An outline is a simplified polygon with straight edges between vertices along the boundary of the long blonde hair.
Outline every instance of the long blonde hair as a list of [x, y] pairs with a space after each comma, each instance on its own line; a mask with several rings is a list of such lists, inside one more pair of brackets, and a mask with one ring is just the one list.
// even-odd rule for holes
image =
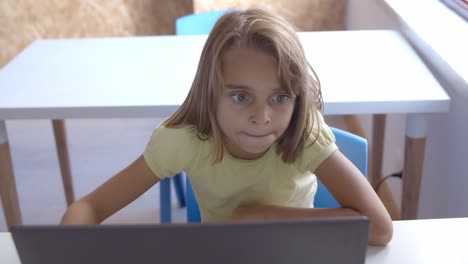
[[222, 161], [224, 148], [222, 138], [222, 133], [217, 122], [215, 112], [220, 94], [223, 86], [222, 65], [223, 56], [230, 48], [253, 47], [270, 54], [278, 61], [278, 73], [282, 86], [290, 93], [296, 95], [295, 105], [290, 123], [284, 134], [278, 140], [278, 151], [282, 156], [282, 160], [287, 163], [294, 162], [302, 150], [307, 139], [310, 135], [315, 121], [317, 111], [322, 111], [323, 103], [321, 92], [320, 83], [315, 72], [306, 60], [302, 46], [294, 28], [282, 18], [266, 10], [251, 8], [253, 9], [227, 11], [217, 22], [208, 37], [202, 52], [197, 71], [189, 93], [181, 107], [162, 124], [168, 127], [175, 127], [188, 124], [192, 125], [197, 129], [199, 138], [203, 140], [213, 139], [213, 150], [211, 154], [211, 163]]

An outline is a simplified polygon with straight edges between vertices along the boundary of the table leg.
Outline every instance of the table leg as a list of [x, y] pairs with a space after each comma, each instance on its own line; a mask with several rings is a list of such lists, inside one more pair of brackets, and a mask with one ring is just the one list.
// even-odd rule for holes
[[422, 175], [427, 127], [427, 115], [423, 114], [408, 114], [406, 123], [405, 156], [403, 172], [403, 181], [402, 204], [401, 218], [405, 220], [417, 218], [419, 202], [420, 186]]
[[22, 224], [21, 215], [15, 181], [13, 171], [10, 152], [5, 122], [2, 120], [0, 120], [0, 194], [5, 215], [7, 226], [9, 230], [13, 225], [17, 225]]
[[361, 125], [357, 116], [355, 115], [344, 115], [344, 121], [346, 125], [348, 131], [363, 138], [367, 138], [365, 134], [364, 130]]
[[385, 133], [386, 115], [384, 114], [377, 114], [373, 115], [373, 119], [372, 126], [373, 124], [372, 132], [373, 136], [372, 137], [372, 148], [370, 158], [371, 162], [370, 171], [370, 180], [371, 186], [375, 189], [378, 183], [382, 177], [382, 169], [384, 146]]
[[64, 120], [53, 120], [52, 122], [56, 145], [59, 162], [66, 199], [66, 202], [69, 207], [75, 199], [74, 196], [74, 192], [71, 175], [70, 165], [68, 152], [66, 135], [65, 126]]

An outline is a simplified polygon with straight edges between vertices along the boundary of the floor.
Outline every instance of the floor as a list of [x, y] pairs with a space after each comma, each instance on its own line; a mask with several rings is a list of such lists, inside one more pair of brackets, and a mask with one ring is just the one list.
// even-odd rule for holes
[[[66, 121], [67, 134], [75, 194], [77, 198], [81, 197], [91, 191], [127, 165], [141, 154], [154, 128], [160, 123], [161, 119], [78, 119]], [[7, 128], [22, 216], [24, 224], [58, 224], [66, 208], [65, 201], [55, 148], [51, 123], [47, 120], [22, 120], [18, 121], [7, 121]], [[159, 186], [156, 185], [131, 204], [105, 221], [106, 224], [127, 223], [159, 223]], [[401, 124], [405, 122], [403, 116], [389, 116], [387, 123], [387, 134], [383, 170], [384, 175], [400, 170], [402, 166], [403, 136], [404, 131]], [[175, 196], [173, 194], [174, 222], [185, 222], [185, 210], [177, 208]], [[326, 117], [329, 124], [338, 127], [345, 127], [340, 117]], [[367, 134], [370, 135], [370, 116], [362, 116], [361, 120]], [[401, 188], [399, 180], [395, 180], [391, 185], [396, 197], [400, 196]], [[5, 218], [0, 216], [0, 232], [6, 231]], [[0, 206], [0, 215], [3, 215], [3, 210]]]

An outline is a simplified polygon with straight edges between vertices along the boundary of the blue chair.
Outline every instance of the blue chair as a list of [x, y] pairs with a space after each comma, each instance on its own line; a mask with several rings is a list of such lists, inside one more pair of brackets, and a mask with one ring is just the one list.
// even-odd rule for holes
[[[170, 223], [171, 221], [171, 178], [164, 178], [166, 179], [161, 180], [159, 186], [160, 184], [160, 223]], [[184, 185], [185, 173], [182, 171], [172, 177], [172, 179], [174, 182], [175, 191], [177, 196], [179, 207], [185, 207], [187, 203], [185, 197], [185, 189]]]
[[217, 21], [223, 14], [226, 10], [216, 10], [214, 11], [210, 11], [194, 14], [187, 15], [176, 19], [176, 35], [208, 35], [214, 26]]
[[[340, 150], [346, 157], [352, 161], [354, 165], [358, 168], [365, 177], [367, 177], [368, 146], [366, 139], [360, 137], [351, 133], [335, 128], [331, 128], [336, 138], [336, 143]], [[322, 183], [318, 179], [318, 187], [314, 202], [314, 208], [336, 208], [340, 207], [337, 202]], [[198, 204], [194, 196], [189, 180], [187, 179], [186, 193], [187, 199], [187, 220], [189, 223], [200, 222], [201, 220]]]
[[[188, 15], [176, 19], [176, 35], [207, 35], [211, 30], [220, 16], [223, 14], [224, 10], [215, 10], [217, 11], [212, 11]], [[160, 223], [171, 223], [171, 190], [170, 179], [168, 178], [160, 181], [160, 206], [161, 208]], [[185, 174], [183, 171], [172, 177], [174, 184], [175, 190], [177, 197], [179, 206], [182, 207], [186, 206], [185, 188], [184, 185]]]

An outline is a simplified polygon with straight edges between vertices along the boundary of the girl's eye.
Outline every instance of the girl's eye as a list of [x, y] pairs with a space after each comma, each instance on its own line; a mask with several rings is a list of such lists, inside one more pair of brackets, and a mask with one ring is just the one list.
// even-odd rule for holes
[[235, 102], [239, 103], [243, 103], [247, 102], [249, 98], [248, 97], [247, 95], [239, 93], [235, 93], [237, 94], [232, 94], [231, 97]]
[[276, 103], [277, 103], [281, 104], [286, 102], [289, 98], [289, 96], [285, 95], [275, 95], [277, 96], [273, 96], [272, 100]]

